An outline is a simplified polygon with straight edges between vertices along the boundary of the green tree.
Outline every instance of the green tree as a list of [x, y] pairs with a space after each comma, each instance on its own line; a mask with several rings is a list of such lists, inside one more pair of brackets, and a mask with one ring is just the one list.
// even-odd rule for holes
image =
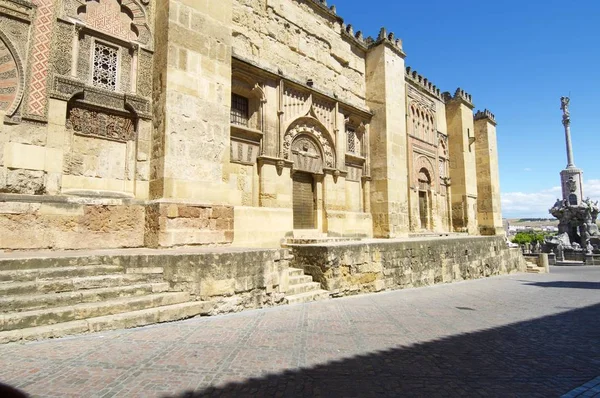
[[529, 243], [532, 244], [536, 242], [543, 243], [545, 238], [546, 234], [542, 232], [530, 231], [523, 231], [519, 232], [513, 237], [512, 242], [521, 245]]

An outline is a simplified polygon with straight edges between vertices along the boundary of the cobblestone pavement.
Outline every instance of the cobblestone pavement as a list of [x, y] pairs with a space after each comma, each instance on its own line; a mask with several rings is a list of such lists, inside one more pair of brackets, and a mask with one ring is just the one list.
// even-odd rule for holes
[[430, 287], [375, 294], [191, 320], [148, 327], [25, 344], [0, 346], [0, 381], [18, 388], [34, 396], [55, 397], [114, 397], [289, 396], [356, 397], [381, 396], [446, 396], [549, 397], [560, 396], [588, 384], [581, 392], [595, 393], [588, 383], [600, 375], [600, 267], [554, 267], [549, 274], [522, 274]]

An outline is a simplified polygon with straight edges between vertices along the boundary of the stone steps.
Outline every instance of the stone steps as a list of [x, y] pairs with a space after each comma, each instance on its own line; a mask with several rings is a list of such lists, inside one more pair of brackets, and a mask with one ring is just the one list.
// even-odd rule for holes
[[167, 293], [159, 293], [135, 297], [129, 297], [113, 299], [100, 302], [84, 303], [61, 307], [53, 307], [29, 311], [5, 313], [0, 324], [0, 331], [6, 331], [54, 324], [95, 317], [98, 317], [140, 310], [149, 308], [183, 303], [190, 300], [189, 292], [169, 292]]
[[171, 321], [208, 313], [214, 304], [206, 302], [193, 301], [188, 292], [170, 292], [170, 284], [163, 279], [163, 267], [124, 267], [113, 263], [111, 258], [90, 257], [31, 258], [10, 260], [0, 259], [0, 343], [58, 337], [74, 334], [146, 325], [159, 322]]
[[165, 292], [169, 291], [169, 284], [165, 282], [160, 283], [146, 283], [112, 287], [88, 289], [69, 291], [60, 293], [50, 294], [20, 295], [5, 297], [0, 297], [0, 313], [28, 311], [42, 309], [50, 307], [59, 307], [73, 305], [83, 303], [97, 302], [122, 297], [130, 297]]
[[320, 289], [298, 294], [290, 295], [285, 297], [285, 301], [289, 304], [297, 304], [326, 299], [329, 298], [329, 292], [325, 290]]
[[536, 273], [536, 274], [540, 273], [544, 273], [546, 272], [544, 267], [538, 267], [537, 264], [532, 263], [530, 262], [526, 262], [526, 272], [529, 273]]
[[303, 274], [299, 276], [289, 276], [289, 285], [295, 285], [309, 283], [313, 281], [312, 277], [308, 275], [303, 275]]
[[291, 278], [294, 277], [304, 276], [304, 271], [303, 269], [295, 268], [289, 267], [291, 268], [288, 268], [289, 277]]
[[130, 328], [165, 322], [180, 320], [200, 315], [208, 314], [212, 306], [211, 302], [193, 301], [176, 304], [144, 309], [122, 313], [55, 324], [0, 332], [0, 344], [14, 342], [62, 337], [69, 335], [109, 330]]
[[311, 282], [292, 285], [289, 285], [288, 289], [286, 293], [286, 294], [291, 295], [290, 296], [308, 292], [320, 290], [321, 285], [317, 282], [312, 282], [312, 278], [311, 277]]
[[285, 302], [289, 304], [296, 304], [325, 299], [329, 298], [329, 292], [325, 290], [321, 289], [321, 284], [318, 282], [314, 282], [312, 276], [304, 274], [304, 270], [297, 268], [288, 268], [288, 287], [286, 293]]
[[33, 281], [41, 279], [48, 279], [64, 277], [81, 277], [105, 275], [117, 273], [123, 271], [123, 267], [112, 265], [90, 265], [88, 266], [54, 267], [48, 268], [39, 268], [20, 270], [6, 270], [0, 271], [0, 282], [22, 282]]
[[114, 275], [104, 275], [89, 277], [63, 278], [59, 279], [39, 280], [27, 282], [0, 282], [0, 296], [18, 295], [48, 293], [56, 293], [86, 289], [101, 288], [124, 286], [142, 282], [157, 282], [162, 281], [162, 275], [156, 276], [153, 274], [116, 274]]

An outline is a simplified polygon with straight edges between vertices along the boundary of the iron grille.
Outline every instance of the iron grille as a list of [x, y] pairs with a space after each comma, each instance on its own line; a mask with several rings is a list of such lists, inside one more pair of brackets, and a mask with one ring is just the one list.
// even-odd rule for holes
[[347, 143], [347, 152], [352, 153], [356, 153], [356, 134], [355, 129], [350, 127], [346, 127]]
[[230, 122], [237, 125], [248, 126], [249, 114], [249, 102], [248, 98], [236, 94], [232, 94], [231, 101], [231, 111], [230, 115], [231, 119]]

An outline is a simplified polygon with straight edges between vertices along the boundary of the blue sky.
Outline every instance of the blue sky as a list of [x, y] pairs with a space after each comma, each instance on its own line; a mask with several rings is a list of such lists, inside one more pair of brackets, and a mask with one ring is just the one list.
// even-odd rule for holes
[[567, 165], [559, 97], [570, 94], [575, 165], [584, 170], [584, 193], [595, 200], [600, 200], [600, 168], [596, 162], [600, 157], [600, 130], [598, 120], [600, 109], [600, 0], [559, 1], [555, 0], [449, 1], [434, 0], [408, 1], [376, 0], [341, 0], [327, 4], [335, 4], [339, 15], [348, 23], [368, 36], [376, 36], [382, 25], [403, 40], [407, 66], [417, 70], [444, 91], [453, 91], [459, 86], [472, 94], [476, 109], [488, 108], [497, 118], [503, 217], [551, 217], [546, 211], [560, 195], [560, 171]]

